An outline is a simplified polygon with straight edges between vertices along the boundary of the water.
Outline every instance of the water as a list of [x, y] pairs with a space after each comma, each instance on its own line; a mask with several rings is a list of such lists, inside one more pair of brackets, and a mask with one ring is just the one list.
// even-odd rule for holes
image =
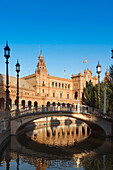
[[1, 152], [0, 157], [0, 170], [8, 169], [13, 170], [13, 169], [22, 170], [32, 170], [36, 169], [37, 170], [42, 169], [40, 170], [51, 169], [61, 169], [65, 170], [66, 169], [70, 170], [75, 169], [84, 170], [82, 169], [89, 170], [99, 170], [103, 169], [112, 170], [113, 168], [113, 142], [111, 138], [103, 139], [98, 138], [100, 137], [93, 137], [91, 130], [88, 125], [83, 122], [79, 121], [70, 122], [70, 121], [65, 122], [65, 124], [57, 122], [56, 123], [46, 124], [35, 125], [32, 123], [26, 126], [22, 134], [18, 136], [11, 136], [8, 142]]

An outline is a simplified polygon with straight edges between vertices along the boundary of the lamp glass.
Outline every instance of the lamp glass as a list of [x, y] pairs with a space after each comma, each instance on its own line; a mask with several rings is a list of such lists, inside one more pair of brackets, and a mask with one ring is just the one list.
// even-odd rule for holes
[[18, 65], [16, 65], [16, 71], [20, 71], [20, 66]]
[[97, 68], [98, 73], [99, 72], [101, 72], [101, 67], [99, 65]]
[[7, 49], [5, 52], [5, 55], [9, 55], [9, 51]]

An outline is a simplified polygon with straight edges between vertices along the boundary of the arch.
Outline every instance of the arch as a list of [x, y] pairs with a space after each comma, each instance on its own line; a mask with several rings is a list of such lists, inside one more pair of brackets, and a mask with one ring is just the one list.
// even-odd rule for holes
[[36, 100], [34, 103], [34, 107], [37, 108], [38, 104]]
[[70, 107], [70, 103], [67, 103], [67, 107]]
[[21, 100], [23, 101], [21, 103], [23, 108], [25, 108], [25, 100]]
[[55, 84], [55, 85], [57, 89], [57, 81]]
[[47, 107], [50, 107], [50, 102], [48, 100], [47, 105]]
[[31, 106], [32, 102], [30, 101], [28, 101], [28, 106], [30, 110], [31, 108]]
[[[62, 112], [62, 116], [67, 116], [70, 117], [74, 118], [78, 120], [80, 120], [86, 123], [91, 129], [92, 133], [97, 134], [101, 136], [105, 136], [104, 137], [107, 135], [108, 131], [108, 129], [106, 132], [106, 128], [103, 128], [103, 123], [101, 126], [97, 120], [97, 124], [96, 124], [92, 121], [92, 117], [90, 122], [88, 117], [88, 120], [86, 120], [86, 115], [85, 117], [83, 113], [83, 117], [81, 119], [81, 113], [79, 118], [79, 114], [75, 114], [65, 113], [63, 114]], [[19, 125], [20, 124], [15, 123], [15, 130], [14, 128], [12, 128], [11, 133], [12, 134], [16, 134], [20, 133], [23, 128], [29, 123], [35, 120], [35, 119], [39, 119], [45, 117], [49, 117], [54, 116], [53, 113], [48, 114], [50, 115], [46, 114], [45, 116], [45, 114], [39, 115], [39, 112], [38, 114], [36, 113], [35, 112], [34, 116], [32, 116], [34, 114], [31, 114], [33, 113], [29, 114], [28, 119], [28, 121], [26, 116], [26, 119], [23, 119], [23, 124]], [[11, 126], [14, 124], [13, 120], [14, 121], [19, 121], [16, 119], [12, 119], [11, 122], [11, 124], [13, 124], [10, 126], [14, 127], [14, 126]], [[80, 129], [76, 128], [76, 135], [79, 134], [79, 130]], [[56, 116], [60, 116], [61, 116], [58, 112]], [[29, 116], [31, 115], [31, 119]], [[25, 117], [23, 116], [22, 116], [23, 118]], [[84, 129], [83, 130], [84, 132]]]
[[54, 106], [57, 104], [54, 102], [51, 104]]
[[60, 106], [60, 102], [59, 101], [57, 105]]
[[11, 111], [12, 107], [12, 101], [9, 97], [9, 108]]
[[74, 99], [77, 99], [78, 97], [78, 92], [76, 90], [74, 97]]
[[54, 82], [52, 82], [52, 87], [54, 87]]
[[83, 126], [82, 129], [82, 134], [85, 135], [85, 130]]
[[65, 107], [65, 103], [62, 103], [62, 106]]
[[60, 89], [61, 85], [59, 82], [59, 87]]
[[4, 98], [0, 98], [0, 110], [3, 111], [4, 109]]
[[15, 106], [17, 106], [17, 98], [15, 101]]

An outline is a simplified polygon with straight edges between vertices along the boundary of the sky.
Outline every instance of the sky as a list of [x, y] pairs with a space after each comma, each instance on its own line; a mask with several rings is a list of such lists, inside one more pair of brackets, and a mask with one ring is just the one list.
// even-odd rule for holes
[[[99, 60], [101, 67], [101, 82], [104, 78], [106, 68], [113, 64], [113, 60], [111, 58], [111, 50], [113, 47], [113, 0], [16, 0], [1, 0], [0, 3], [0, 73], [6, 74], [6, 70], [4, 54], [4, 49], [7, 39], [11, 50], [11, 56], [9, 60], [9, 72], [10, 76], [16, 76], [15, 65], [18, 58], [21, 68], [20, 77], [26, 76], [33, 73], [34, 75], [41, 47], [44, 56], [47, 69], [48, 73], [53, 76], [60, 77], [64, 77], [64, 68], [66, 71], [65, 77], [70, 78], [72, 74], [77, 74], [81, 71], [83, 73], [85, 68], [89, 68], [95, 77], [96, 71], [96, 67]], [[82, 62], [87, 59], [87, 64]]]

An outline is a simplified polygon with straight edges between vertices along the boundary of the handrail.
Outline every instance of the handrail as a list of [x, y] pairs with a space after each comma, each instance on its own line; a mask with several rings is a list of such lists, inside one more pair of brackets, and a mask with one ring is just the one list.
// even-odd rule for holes
[[71, 112], [78, 113], [89, 114], [97, 116], [99, 116], [103, 117], [103, 114], [99, 112], [99, 110], [98, 109], [94, 109], [91, 107], [85, 105], [75, 104], [77, 105], [65, 106], [49, 106], [43, 107], [45, 106], [39, 107], [26, 107], [19, 110], [16, 110], [10, 111], [10, 118], [12, 118], [25, 115], [34, 113], [38, 113], [36, 114], [43, 112], [45, 113], [48, 112], [46, 113], [51, 112], [55, 112], [57, 111], [62, 112], [64, 111], [69, 112], [73, 113]]

